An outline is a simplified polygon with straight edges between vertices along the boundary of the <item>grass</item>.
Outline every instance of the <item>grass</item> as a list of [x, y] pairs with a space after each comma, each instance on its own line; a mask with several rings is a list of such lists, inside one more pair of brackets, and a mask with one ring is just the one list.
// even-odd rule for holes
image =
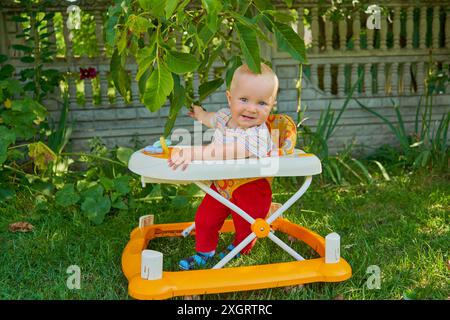
[[[313, 185], [300, 202], [286, 213], [285, 217], [324, 236], [334, 231], [341, 235], [341, 254], [353, 268], [353, 277], [343, 283], [322, 283], [308, 284], [299, 288], [280, 288], [234, 293], [206, 295], [200, 299], [336, 299], [402, 299], [406, 297], [417, 299], [447, 299], [450, 291], [449, 250], [450, 237], [449, 232], [450, 188], [449, 177], [428, 174], [396, 176], [392, 181], [363, 186], [328, 187]], [[18, 192], [16, 200], [2, 205], [0, 211], [0, 299], [131, 299], [127, 294], [127, 282], [121, 271], [121, 254], [131, 231], [136, 225], [140, 215], [154, 213], [157, 223], [193, 220], [196, 203], [182, 210], [175, 210], [168, 200], [155, 202], [133, 211], [121, 211], [109, 215], [101, 226], [94, 226], [75, 208], [63, 209], [50, 205], [46, 208], [36, 208], [33, 200], [26, 192]], [[149, 247], [164, 252], [164, 270], [176, 270], [177, 261], [194, 251], [194, 238], [160, 238], [150, 243]], [[284, 261], [292, 261], [290, 257], [268, 239], [261, 239], [250, 255], [233, 261], [232, 265], [236, 266]], [[65, 284], [68, 278], [67, 267], [77, 264], [81, 269], [81, 290], [69, 290]], [[366, 270], [371, 265], [377, 265], [381, 271], [381, 289], [367, 289], [366, 282], [370, 275]], [[8, 231], [8, 225], [18, 221], [27, 221], [34, 225], [34, 231], [27, 233], [13, 233]], [[288, 198], [284, 187], [276, 183], [274, 201], [283, 202]], [[293, 247], [306, 257], [316, 256], [310, 249], [298, 242], [293, 242]], [[231, 241], [231, 235], [223, 235], [218, 246], [223, 247]], [[279, 235], [283, 239], [289, 243], [287, 236]]]

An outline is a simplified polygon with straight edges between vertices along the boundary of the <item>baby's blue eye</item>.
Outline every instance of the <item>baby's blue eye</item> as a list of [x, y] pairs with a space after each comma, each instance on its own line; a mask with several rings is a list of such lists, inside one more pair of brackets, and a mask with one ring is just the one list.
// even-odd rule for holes
[[246, 98], [240, 98], [240, 101], [242, 102], [246, 102], [249, 100]]
[[258, 103], [260, 104], [258, 105], [265, 106], [268, 104], [262, 101]]

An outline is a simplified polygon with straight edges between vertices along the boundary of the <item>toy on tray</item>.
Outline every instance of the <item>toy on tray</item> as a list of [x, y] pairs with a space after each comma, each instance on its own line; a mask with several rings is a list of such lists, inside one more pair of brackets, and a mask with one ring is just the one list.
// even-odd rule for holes
[[142, 150], [145, 152], [152, 154], [162, 154], [160, 153], [168, 154], [169, 152], [168, 146], [171, 146], [171, 141], [170, 139], [166, 139], [163, 137], [159, 137], [161, 138], [152, 145], [147, 146]]

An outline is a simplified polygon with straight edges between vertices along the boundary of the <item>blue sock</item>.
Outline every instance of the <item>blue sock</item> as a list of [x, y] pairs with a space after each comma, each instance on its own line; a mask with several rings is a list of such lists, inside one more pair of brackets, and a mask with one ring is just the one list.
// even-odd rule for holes
[[[225, 250], [219, 253], [219, 257], [222, 259], [230, 252], [236, 247], [232, 244], [230, 244]], [[239, 258], [241, 254], [239, 252], [238, 254], [233, 257], [235, 258]]]
[[211, 250], [213, 251], [205, 252], [196, 252], [199, 254], [205, 256], [209, 258], [214, 256], [215, 252], [215, 250]]
[[196, 254], [185, 259], [180, 260], [179, 265], [180, 268], [184, 270], [192, 270], [197, 268], [197, 267], [205, 265], [214, 255], [215, 254], [215, 250], [208, 252], [197, 252]]

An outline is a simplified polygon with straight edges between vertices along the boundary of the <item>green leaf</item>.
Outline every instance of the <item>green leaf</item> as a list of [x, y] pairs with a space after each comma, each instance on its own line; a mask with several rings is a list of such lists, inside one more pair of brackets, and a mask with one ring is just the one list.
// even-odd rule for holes
[[121, 57], [116, 49], [113, 54], [110, 64], [110, 69], [113, 81], [115, 86], [124, 99], [128, 102], [130, 98], [131, 90], [131, 81], [130, 77], [128, 73], [124, 68], [122, 64]]
[[28, 154], [33, 161], [34, 165], [41, 170], [46, 170], [50, 162], [56, 161], [57, 157], [53, 150], [49, 148], [46, 144], [41, 141], [36, 142], [28, 144], [28, 150], [29, 150]]
[[143, 98], [143, 103], [150, 111], [154, 112], [160, 109], [166, 101], [168, 96], [172, 90], [174, 85], [172, 75], [163, 64], [159, 64], [153, 71], [149, 79], [147, 80], [145, 92]]
[[129, 185], [131, 178], [130, 176], [122, 176], [113, 180], [114, 184], [114, 186], [117, 192], [122, 195], [125, 195], [131, 191], [129, 190], [131, 190]]
[[207, 82], [204, 83], [199, 86], [199, 100], [201, 101], [203, 100], [212, 93], [216, 91], [219, 87], [220, 88], [224, 81], [220, 78], [217, 78], [217, 79]]
[[296, 59], [302, 63], [306, 63], [307, 62], [305, 45], [303, 40], [299, 36], [289, 25], [283, 24], [279, 22], [273, 21], [273, 24], [278, 46], [281, 50], [286, 52], [290, 54], [292, 58]]
[[[81, 195], [83, 199], [90, 198], [98, 198], [102, 196], [104, 191], [104, 189], [102, 185], [96, 183], [93, 185], [81, 192]], [[77, 186], [79, 190], [80, 190], [80, 186]]]
[[11, 77], [15, 69], [11, 64], [7, 64], [0, 68], [0, 78], [6, 78]]
[[20, 60], [21, 62], [28, 63], [33, 63], [35, 62], [35, 58], [30, 56], [23, 56], [25, 57], [21, 57]]
[[139, 4], [141, 7], [143, 9], [148, 11], [151, 10], [152, 2], [154, 1], [150, 0], [138, 0]]
[[40, 180], [37, 180], [33, 182], [33, 189], [34, 189], [45, 195], [49, 197], [53, 195], [54, 189], [55, 188], [53, 184], [52, 183]]
[[225, 41], [221, 41], [212, 51], [208, 59], [209, 61], [206, 67], [206, 72], [209, 72], [213, 64], [217, 59], [222, 52], [223, 54], [223, 49], [225, 45]]
[[114, 183], [112, 179], [102, 176], [99, 180], [101, 184], [105, 189], [105, 191], [110, 191], [114, 189]]
[[251, 70], [255, 73], [261, 73], [261, 64], [259, 52], [259, 47], [257, 38], [254, 30], [239, 23], [238, 22], [236, 26], [239, 36], [241, 49], [246, 62]]
[[167, 0], [167, 2], [165, 6], [165, 15], [166, 19], [169, 19], [171, 17], [175, 10], [177, 6], [179, 1], [177, 0]]
[[185, 89], [180, 83], [180, 78], [177, 74], [173, 74], [174, 84], [174, 90], [170, 97], [170, 109], [167, 121], [166, 122], [164, 130], [164, 137], [168, 137], [175, 123], [178, 114], [180, 110], [185, 102]]
[[199, 30], [196, 34], [196, 35], [202, 43], [202, 46], [207, 46], [209, 42], [213, 37], [214, 36], [214, 32], [210, 30], [210, 28], [206, 24], [204, 25], [199, 25], [200, 32]]
[[43, 195], [37, 195], [35, 198], [34, 205], [35, 210], [40, 211], [44, 211], [48, 212], [49, 209], [47, 200], [45, 196]]
[[374, 162], [379, 168], [383, 176], [386, 181], [390, 181], [391, 180], [390, 177], [387, 172], [383, 165], [378, 161], [374, 160], [371, 161]]
[[216, 32], [218, 28], [218, 22], [219, 14], [222, 9], [223, 6], [220, 0], [202, 0], [202, 4], [203, 8], [205, 8], [207, 12], [206, 18], [207, 24], [209, 28], [212, 32]]
[[[149, 78], [152, 73], [153, 69], [153, 67], [151, 67], [147, 69], [143, 72], [138, 81], [139, 92], [141, 96], [143, 96], [145, 92], [146, 86], [146, 84]], [[138, 72], [139, 74], [139, 71]]]
[[257, 20], [263, 17], [261, 15], [257, 16], [252, 19], [249, 18], [236, 13], [230, 12], [231, 16], [236, 20], [236, 22], [254, 31], [257, 35], [259, 37], [264, 41], [271, 45], [272, 43], [270, 39], [261, 31], [257, 24]]
[[7, 90], [9, 94], [13, 95], [22, 93], [23, 91], [22, 85], [18, 80], [14, 79], [5, 79], [7, 80], [0, 81], [0, 91], [1, 89], [5, 89]]
[[186, 15], [184, 13], [185, 7], [189, 4], [191, 0], [185, 0], [178, 6], [177, 11], [177, 13], [180, 13], [184, 15], [182, 16]]
[[231, 66], [227, 69], [226, 74], [226, 85], [228, 89], [229, 89], [232, 79], [234, 73], [237, 68], [242, 65], [242, 61], [240, 57], [238, 56], [233, 56], [228, 62], [227, 64], [231, 64]]
[[369, 183], [371, 183], [373, 182], [373, 178], [369, 172], [369, 171], [365, 165], [360, 161], [356, 159], [352, 158], [351, 160], [360, 168], [366, 178]]
[[[2, 140], [0, 140], [0, 165], [4, 163], [6, 160], [8, 155], [7, 153], [9, 144]], [[0, 128], [1, 130], [1, 126]]]
[[76, 189], [80, 192], [82, 192], [93, 186], [97, 185], [97, 182], [93, 181], [82, 180], [78, 180], [76, 184]]
[[54, 18], [55, 14], [54, 12], [48, 12], [50, 13], [46, 13], [42, 20], [49, 20], [53, 18]]
[[112, 192], [110, 198], [112, 203], [116, 202], [116, 201], [121, 195], [121, 194], [116, 192]]
[[110, 211], [111, 207], [111, 202], [108, 196], [102, 196], [95, 198], [89, 197], [85, 199], [81, 206], [82, 211], [86, 214], [87, 218], [96, 224], [101, 224], [103, 221], [106, 214]]
[[67, 184], [60, 190], [55, 194], [55, 199], [57, 204], [63, 207], [68, 207], [75, 204], [80, 200], [80, 196], [76, 192], [73, 184]]
[[6, 55], [0, 54], [0, 63], [3, 63], [8, 60], [8, 57]]
[[116, 156], [118, 160], [126, 165], [128, 165], [128, 162], [131, 156], [134, 152], [132, 149], [124, 147], [118, 147]]
[[246, 13], [249, 7], [254, 1], [242, 0], [238, 0], [237, 2], [237, 6], [235, 11], [242, 15]]
[[16, 45], [12, 45], [12, 48], [16, 50], [23, 51], [27, 53], [29, 53], [33, 51], [33, 48], [28, 46], [17, 44]]
[[174, 51], [168, 51], [166, 59], [167, 66], [170, 71], [178, 74], [182, 74], [196, 70], [199, 64], [197, 59], [194, 55], [187, 53], [180, 52]]
[[114, 16], [110, 15], [106, 22], [105, 27], [105, 36], [107, 45], [112, 48], [114, 47], [116, 35], [116, 31], [115, 27], [117, 24], [119, 20], [118, 16]]
[[123, 210], [127, 210], [128, 208], [128, 207], [124, 202], [124, 201], [120, 199], [116, 201], [112, 204], [113, 209], [114, 208], [115, 208]]
[[253, 1], [255, 5], [258, 9], [260, 11], [274, 9], [274, 7], [272, 3], [272, 1], [268, 0], [255, 0]]
[[15, 189], [8, 189], [0, 188], [0, 203], [6, 200], [9, 200], [14, 198], [16, 194], [14, 190]]
[[4, 163], [7, 157], [7, 148], [8, 148], [10, 144], [14, 143], [16, 139], [16, 134], [11, 130], [4, 126], [0, 126], [0, 164]]
[[154, 27], [153, 23], [148, 19], [145, 18], [141, 16], [137, 16], [133, 14], [128, 17], [126, 25], [131, 32], [139, 34], [147, 32], [147, 31], [150, 27]]
[[28, 18], [27, 17], [17, 16], [13, 16], [12, 19], [13, 21], [18, 22], [28, 22]]
[[282, 12], [275, 10], [265, 10], [264, 12], [265, 14], [269, 14], [274, 17], [276, 21], [283, 23], [290, 23], [295, 21], [295, 17], [293, 16], [291, 12]]
[[136, 76], [136, 80], [139, 81], [143, 74], [152, 67], [153, 62], [156, 56], [156, 49], [154, 45], [151, 45], [153, 46], [143, 48], [138, 50], [136, 58], [137, 58], [137, 63], [139, 67], [139, 69]]
[[127, 30], [122, 30], [119, 36], [119, 40], [117, 42], [117, 46], [118, 54], [121, 55], [126, 48], [127, 46], [128, 37], [128, 33]]
[[144, 10], [149, 11], [157, 17], [165, 17], [164, 11], [165, 11], [166, 4], [166, 0], [139, 0], [140, 5]]

